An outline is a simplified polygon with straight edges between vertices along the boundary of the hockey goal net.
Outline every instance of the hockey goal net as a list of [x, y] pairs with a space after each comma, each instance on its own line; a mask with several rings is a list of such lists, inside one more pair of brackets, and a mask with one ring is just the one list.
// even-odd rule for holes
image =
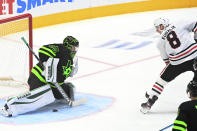
[[23, 15], [14, 16], [6, 18], [0, 18], [0, 62], [1, 60], [0, 69], [0, 86], [13, 86], [11, 87], [22, 86], [27, 85], [27, 80], [31, 69], [33, 65], [33, 61], [32, 54], [26, 46], [21, 39], [21, 37], [24, 37], [28, 42], [30, 47], [32, 48], [32, 18], [31, 14], [21, 14]]

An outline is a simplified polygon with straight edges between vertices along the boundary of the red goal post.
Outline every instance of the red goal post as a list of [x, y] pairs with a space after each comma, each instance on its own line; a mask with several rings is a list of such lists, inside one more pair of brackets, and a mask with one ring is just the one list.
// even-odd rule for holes
[[30, 72], [33, 66], [33, 57], [31, 51], [26, 46], [21, 39], [21, 37], [25, 37], [25, 38], [28, 42], [30, 47], [33, 48], [33, 39], [32, 18], [31, 14], [22, 14], [20, 15], [12, 16], [10, 17], [1, 19], [1, 16], [0, 19], [0, 59], [2, 64], [0, 66], [0, 81], [6, 81], [10, 79], [16, 81], [20, 81], [24, 83], [26, 83]]

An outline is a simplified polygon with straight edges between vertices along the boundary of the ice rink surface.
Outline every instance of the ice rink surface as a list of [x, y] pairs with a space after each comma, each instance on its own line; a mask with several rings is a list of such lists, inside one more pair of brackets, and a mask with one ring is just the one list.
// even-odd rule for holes
[[148, 114], [144, 115], [139, 111], [141, 103], [144, 102], [144, 95], [146, 90], [152, 87], [165, 65], [161, 59], [158, 51], [156, 47], [156, 41], [158, 37], [153, 27], [153, 20], [159, 17], [165, 17], [170, 19], [172, 23], [182, 24], [186, 20], [197, 20], [197, 8], [186, 8], [188, 9], [183, 9], [159, 11], [127, 14], [86, 20], [71, 23], [61, 24], [44, 28], [36, 29], [34, 31], [33, 37], [34, 49], [36, 52], [39, 47], [45, 44], [54, 43], [61, 43], [65, 36], [71, 35], [79, 39], [80, 45], [78, 53], [79, 61], [79, 71], [77, 75], [67, 81], [75, 83], [77, 92], [113, 98], [113, 103], [105, 109], [98, 112], [81, 117], [67, 120], [38, 124], [16, 125], [1, 123], [0, 127], [2, 131], [9, 130], [21, 131], [26, 130], [30, 131], [41, 130], [60, 131], [64, 130], [69, 131], [157, 131], [173, 123], [177, 113], [177, 109], [180, 103], [184, 101], [189, 100], [186, 94], [186, 87], [188, 83], [192, 78], [193, 74], [191, 72], [187, 72], [178, 77], [166, 86], [163, 93]]

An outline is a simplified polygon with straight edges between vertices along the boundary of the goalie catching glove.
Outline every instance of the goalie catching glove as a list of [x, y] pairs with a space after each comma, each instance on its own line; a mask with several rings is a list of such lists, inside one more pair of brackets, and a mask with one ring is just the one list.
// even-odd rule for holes
[[76, 73], [77, 75], [78, 69], [78, 57], [76, 55], [74, 59], [74, 65], [73, 63], [71, 74], [70, 72], [70, 77], [73, 77]]

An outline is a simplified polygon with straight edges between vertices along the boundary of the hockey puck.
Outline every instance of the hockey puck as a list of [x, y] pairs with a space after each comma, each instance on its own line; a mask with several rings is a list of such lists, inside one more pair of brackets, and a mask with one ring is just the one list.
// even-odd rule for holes
[[58, 112], [58, 110], [57, 109], [53, 109], [53, 112]]

